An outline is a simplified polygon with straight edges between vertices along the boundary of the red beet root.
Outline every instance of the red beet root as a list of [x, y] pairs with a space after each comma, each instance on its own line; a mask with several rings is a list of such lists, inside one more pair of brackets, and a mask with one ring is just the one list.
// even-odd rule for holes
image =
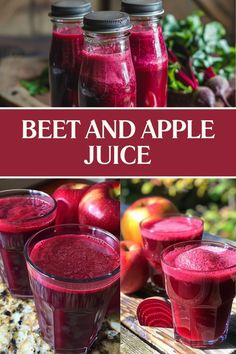
[[144, 300], [138, 305], [137, 312], [137, 316], [139, 323], [143, 326], [154, 327], [169, 328], [173, 328], [173, 324], [171, 308], [170, 302], [162, 298], [158, 297], [151, 297], [153, 298], [148, 298]]
[[210, 88], [206, 87], [202, 86], [204, 87], [198, 87], [198, 89], [194, 91], [192, 98], [192, 106], [201, 107], [214, 107], [216, 102], [214, 93], [213, 92]]
[[230, 105], [228, 101], [227, 100], [226, 95], [230, 88], [229, 81], [224, 78], [218, 75], [214, 77], [213, 77], [206, 82], [206, 86], [210, 88], [214, 93], [216, 98], [222, 100], [226, 107], [230, 107]]

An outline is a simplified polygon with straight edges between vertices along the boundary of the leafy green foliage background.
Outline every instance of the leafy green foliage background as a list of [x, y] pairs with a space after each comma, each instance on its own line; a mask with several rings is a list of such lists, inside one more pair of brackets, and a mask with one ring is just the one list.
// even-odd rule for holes
[[[173, 14], [168, 14], [166, 15], [163, 21], [163, 28], [166, 42], [168, 49], [174, 51], [180, 61], [184, 64], [189, 59], [191, 63], [194, 73], [198, 80], [200, 85], [204, 85], [204, 70], [207, 68], [212, 67], [217, 75], [219, 75], [228, 79], [235, 76], [235, 66], [236, 48], [229, 45], [226, 39], [226, 31], [222, 24], [216, 21], [205, 24], [203, 22], [204, 13], [200, 11], [196, 11], [185, 18], [178, 21]], [[184, 86], [175, 76], [175, 74], [180, 68], [177, 62], [173, 64], [169, 64], [169, 89], [174, 91], [191, 92], [191, 88]]]
[[203, 217], [205, 224], [205, 231], [236, 241], [236, 179], [207, 179], [199, 178], [195, 179], [191, 178], [183, 179], [163, 178], [151, 179], [153, 180], [137, 179], [122, 180], [122, 202], [126, 204], [130, 204], [139, 198], [153, 195], [166, 197], [172, 201], [176, 205], [180, 212]]

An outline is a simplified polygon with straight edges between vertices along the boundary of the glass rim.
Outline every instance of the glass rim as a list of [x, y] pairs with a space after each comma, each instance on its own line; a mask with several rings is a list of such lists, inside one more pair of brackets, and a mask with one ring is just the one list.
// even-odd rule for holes
[[218, 247], [227, 249], [231, 248], [235, 250], [236, 253], [236, 245], [234, 245], [228, 242], [219, 241], [215, 241], [208, 239], [204, 239], [206, 240], [192, 240], [180, 242], [174, 244], [169, 246], [163, 250], [160, 256], [161, 262], [165, 264], [169, 268], [181, 271], [188, 272], [192, 272], [197, 274], [202, 273], [213, 273], [220, 272], [231, 269], [236, 267], [236, 264], [231, 266], [226, 267], [222, 269], [212, 270], [192, 270], [175, 266], [172, 265], [165, 261], [164, 256], [170, 252], [170, 250], [174, 250], [175, 248], [179, 248], [190, 245], [192, 244], [197, 246], [201, 244], [218, 246]]
[[[55, 211], [57, 207], [57, 203], [54, 197], [45, 192], [34, 189], [7, 189], [9, 190], [4, 190], [0, 191], [0, 199], [6, 197], [14, 197], [26, 195], [32, 196], [30, 195], [35, 195], [47, 197], [53, 201], [53, 206], [45, 214], [33, 217], [34, 218], [23, 219], [22, 224], [38, 220], [40, 220], [49, 216]], [[7, 223], [11, 225], [17, 225], [20, 223], [16, 221], [15, 222], [9, 221], [8, 222], [6, 218]], [[3, 219], [0, 218], [0, 220], [5, 220]]]
[[[157, 216], [153, 215], [154, 216], [149, 216], [140, 221], [139, 226], [140, 226], [140, 230], [145, 229], [148, 231], [151, 232], [153, 232], [146, 228], [145, 228], [144, 223], [148, 221], [155, 220], [155, 218], [157, 222], [161, 222], [162, 220], [169, 219], [176, 217], [182, 217], [186, 219], [192, 220], [196, 220], [200, 221], [200, 225], [203, 227], [204, 226], [204, 222], [203, 218], [196, 216], [189, 215], [181, 213], [172, 213], [174, 214], [169, 214], [165, 216], [163, 216], [159, 218]], [[187, 231], [175, 231], [175, 234], [183, 234], [189, 232], [189, 230], [185, 230]], [[173, 233], [173, 231], [161, 231], [166, 234]]]
[[114, 276], [120, 272], [120, 265], [110, 272], [105, 274], [98, 277], [81, 279], [72, 279], [53, 275], [45, 271], [39, 267], [32, 261], [28, 252], [29, 245], [33, 240], [36, 237], [40, 234], [48, 230], [52, 230], [57, 228], [69, 228], [74, 227], [81, 228], [81, 227], [91, 231], [98, 231], [108, 236], [118, 243], [120, 242], [114, 235], [107, 231], [103, 229], [96, 227], [84, 224], [79, 224], [73, 223], [75, 224], [63, 224], [51, 226], [43, 229], [34, 234], [26, 243], [24, 247], [24, 255], [27, 261], [33, 269], [50, 279], [65, 283], [82, 284], [99, 282], [110, 278]]

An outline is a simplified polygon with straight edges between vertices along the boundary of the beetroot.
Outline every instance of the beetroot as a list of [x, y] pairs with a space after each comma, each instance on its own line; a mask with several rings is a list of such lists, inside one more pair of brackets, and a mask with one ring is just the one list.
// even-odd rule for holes
[[230, 107], [230, 105], [226, 98], [227, 94], [230, 89], [230, 86], [228, 80], [218, 75], [217, 75], [213, 77], [206, 82], [206, 86], [210, 88], [214, 93], [216, 97], [216, 99], [221, 99], [226, 107]]
[[232, 107], [236, 107], [236, 90], [234, 89], [230, 91], [227, 97], [227, 100]]
[[236, 77], [231, 77], [233, 78], [229, 79], [229, 83], [230, 87], [232, 90], [236, 90]]
[[153, 298], [148, 298], [144, 300], [138, 305], [137, 312], [137, 316], [139, 323], [143, 326], [154, 327], [169, 328], [173, 328], [173, 322], [172, 317], [171, 306], [169, 301], [159, 297], [151, 297]]
[[227, 96], [227, 100], [232, 107], [235, 107], [236, 105], [236, 77], [232, 77], [229, 81], [230, 89], [228, 92]]
[[194, 91], [192, 98], [192, 106], [197, 107], [214, 107], [216, 103], [215, 96], [212, 90], [208, 87], [201, 86], [203, 87], [198, 87], [198, 89]]

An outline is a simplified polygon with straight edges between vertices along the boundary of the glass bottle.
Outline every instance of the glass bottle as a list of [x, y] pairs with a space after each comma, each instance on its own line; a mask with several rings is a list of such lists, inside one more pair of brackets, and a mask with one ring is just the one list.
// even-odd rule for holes
[[49, 68], [51, 96], [51, 105], [55, 107], [74, 107], [78, 106], [78, 84], [81, 61], [81, 56], [84, 40], [84, 36], [82, 28], [84, 15], [91, 11], [91, 6], [90, 2], [77, 0], [56, 1], [52, 6], [50, 15], [53, 26], [52, 40], [49, 61]]
[[83, 107], [132, 107], [136, 106], [136, 79], [132, 59], [129, 40], [129, 34], [131, 26], [129, 16], [123, 13], [115, 11], [100, 11], [87, 14], [84, 19], [85, 43], [83, 52], [79, 84], [80, 88], [80, 105]]
[[164, 38], [160, 21], [164, 12], [162, 2], [162, 0], [122, 0], [122, 11], [127, 12], [130, 16], [133, 27], [131, 31], [130, 40], [132, 56], [136, 74], [137, 86], [137, 103], [138, 107], [165, 107], [167, 103], [168, 63], [168, 56]]

